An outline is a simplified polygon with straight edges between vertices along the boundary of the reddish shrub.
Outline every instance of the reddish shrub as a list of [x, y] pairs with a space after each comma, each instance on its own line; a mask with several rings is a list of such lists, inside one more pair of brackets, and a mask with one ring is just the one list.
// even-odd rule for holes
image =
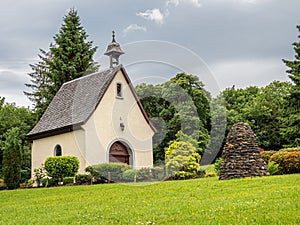
[[270, 150], [269, 150], [267, 151], [260, 152], [262, 158], [267, 165], [272, 155], [278, 151]]
[[300, 152], [289, 152], [284, 155], [284, 165], [285, 173], [289, 173], [287, 174], [294, 173], [300, 173]]

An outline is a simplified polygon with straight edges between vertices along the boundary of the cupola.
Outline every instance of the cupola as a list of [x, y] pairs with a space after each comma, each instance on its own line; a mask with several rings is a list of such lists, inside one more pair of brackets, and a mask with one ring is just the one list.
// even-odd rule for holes
[[112, 41], [108, 46], [106, 52], [103, 54], [109, 56], [110, 60], [110, 68], [113, 68], [119, 65], [119, 59], [120, 55], [124, 54], [124, 53], [121, 48], [119, 43], [116, 42], [115, 37], [115, 33], [116, 32], [112, 31]]

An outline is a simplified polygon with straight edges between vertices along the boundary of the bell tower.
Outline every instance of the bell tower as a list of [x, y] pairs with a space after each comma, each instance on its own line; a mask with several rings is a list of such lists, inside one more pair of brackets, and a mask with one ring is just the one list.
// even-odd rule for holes
[[115, 33], [116, 32], [112, 31], [112, 41], [108, 46], [106, 52], [103, 54], [109, 56], [110, 60], [110, 68], [113, 68], [119, 65], [119, 59], [120, 55], [124, 54], [124, 53], [121, 48], [119, 43], [116, 42], [115, 37]]

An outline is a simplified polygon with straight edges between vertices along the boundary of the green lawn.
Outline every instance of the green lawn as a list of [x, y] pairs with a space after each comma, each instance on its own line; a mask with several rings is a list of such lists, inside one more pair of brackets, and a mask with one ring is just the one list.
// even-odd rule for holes
[[0, 191], [1, 204], [0, 217], [0, 224], [300, 224], [300, 174], [294, 175], [277, 176], [260, 178], [219, 181], [216, 177], [182, 181], [172, 181], [147, 184], [142, 183], [133, 185], [119, 184], [107, 184], [103, 185], [24, 189], [11, 191]]

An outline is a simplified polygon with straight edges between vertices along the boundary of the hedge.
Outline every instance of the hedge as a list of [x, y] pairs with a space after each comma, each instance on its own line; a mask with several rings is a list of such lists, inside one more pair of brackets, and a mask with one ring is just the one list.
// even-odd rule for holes
[[110, 182], [121, 182], [123, 179], [123, 172], [131, 168], [132, 167], [127, 164], [123, 163], [102, 163], [104, 164], [93, 165], [92, 168], [96, 171], [97, 171], [99, 177], [104, 178]]
[[300, 151], [296, 152], [291, 152], [279, 151], [277, 152], [271, 156], [269, 162], [273, 162], [277, 164], [278, 164], [278, 173], [281, 174], [300, 173]]

